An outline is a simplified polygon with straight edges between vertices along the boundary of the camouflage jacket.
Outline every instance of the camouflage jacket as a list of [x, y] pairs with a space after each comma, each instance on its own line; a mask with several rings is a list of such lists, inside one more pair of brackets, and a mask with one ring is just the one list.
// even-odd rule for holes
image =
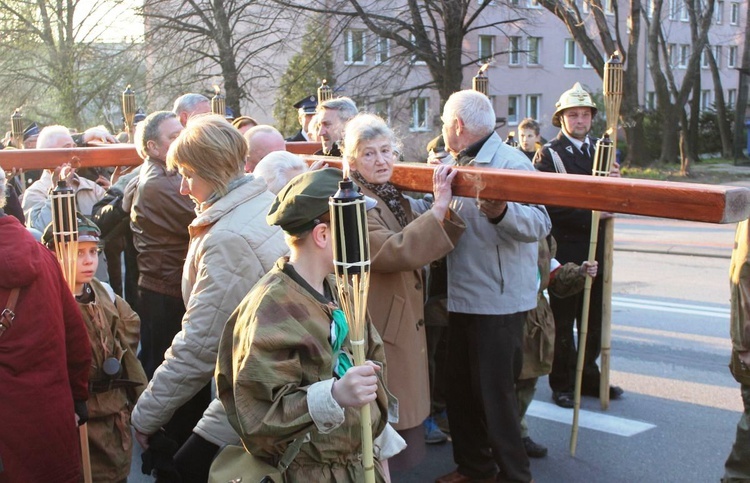
[[550, 281], [551, 263], [556, 251], [556, 241], [551, 235], [538, 243], [538, 262], [539, 284], [536, 309], [528, 312], [525, 327], [523, 345], [523, 364], [520, 379], [528, 379], [542, 376], [550, 373], [554, 356], [555, 325], [552, 311], [548, 301], [543, 293], [545, 289], [559, 297], [567, 297], [578, 293], [584, 288], [585, 276], [579, 273], [580, 266], [570, 262], [558, 267], [554, 270], [554, 275]]
[[[239, 434], [246, 449], [253, 454], [275, 465], [290, 443], [298, 438], [309, 438], [285, 474], [285, 481], [312, 481], [358, 482], [364, 480], [361, 459], [360, 414], [359, 409], [345, 408], [341, 420], [318, 421], [314, 417], [312, 392], [321, 387], [330, 393], [334, 360], [330, 341], [332, 312], [337, 306], [313, 294], [313, 289], [284, 271], [287, 262], [282, 257], [271, 271], [260, 280], [228, 320], [220, 342], [216, 374], [217, 389], [231, 424]], [[370, 405], [374, 437], [379, 435], [386, 423], [388, 397], [381, 383], [376, 402]], [[368, 323], [366, 352], [368, 360], [384, 363], [384, 354], [382, 341], [376, 330]], [[335, 294], [335, 280], [331, 277], [326, 281], [331, 293]], [[351, 353], [348, 339], [343, 348]]]
[[78, 303], [86, 325], [92, 350], [92, 357], [89, 378], [91, 386], [101, 385], [107, 378], [102, 369], [104, 361], [112, 356], [120, 362], [124, 372], [118, 377], [142, 384], [132, 388], [121, 387], [104, 391], [92, 390], [87, 404], [89, 413], [88, 432], [91, 455], [92, 474], [94, 481], [120, 481], [126, 478], [130, 471], [132, 444], [130, 424], [130, 412], [139, 395], [146, 387], [147, 379], [142, 367], [135, 354], [140, 338], [140, 318], [122, 298], [113, 294], [98, 280], [94, 279], [89, 286], [93, 289], [94, 301], [89, 303]]
[[736, 380], [740, 383], [750, 385], [750, 367], [740, 362], [737, 353], [750, 351], [750, 233], [748, 225], [749, 219], [739, 223], [736, 231], [734, 247], [730, 264], [731, 317], [730, 332], [733, 350], [730, 369]]

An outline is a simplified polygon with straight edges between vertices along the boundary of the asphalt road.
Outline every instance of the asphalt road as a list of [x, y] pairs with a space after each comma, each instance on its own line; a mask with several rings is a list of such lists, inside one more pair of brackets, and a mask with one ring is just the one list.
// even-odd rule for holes
[[[731, 347], [728, 335], [729, 293], [727, 276], [734, 229], [733, 225], [715, 225], [634, 217], [621, 217], [616, 221], [613, 298], [612, 382], [623, 387], [626, 393], [622, 400], [614, 401], [606, 412], [602, 410], [597, 400], [585, 397], [582, 403], [581, 426], [575, 458], [569, 454], [571, 410], [564, 410], [552, 404], [546, 378], [540, 380], [534, 402], [528, 412], [532, 438], [550, 447], [547, 458], [532, 461], [532, 472], [536, 482], [717, 482], [723, 474], [723, 464], [731, 446], [741, 407], [739, 389], [726, 368]], [[392, 475], [395, 482], [429, 482], [454, 468], [450, 443], [428, 447], [426, 458], [414, 469]], [[136, 454], [130, 481], [153, 481], [139, 473], [139, 458]]]

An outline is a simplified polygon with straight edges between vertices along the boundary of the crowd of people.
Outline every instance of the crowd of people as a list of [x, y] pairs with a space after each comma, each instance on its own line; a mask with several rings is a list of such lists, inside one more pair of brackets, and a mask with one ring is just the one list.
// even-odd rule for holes
[[[370, 405], [377, 481], [386, 481], [419, 463], [426, 445], [452, 439], [456, 469], [436, 482], [532, 481], [529, 458], [545, 457], [548, 448], [531, 438], [525, 416], [540, 377], [548, 374], [554, 403], [572, 409], [577, 347], [573, 327], [580, 324], [585, 277], [594, 278], [581, 394], [598, 398], [603, 253], [588, 261], [591, 211], [453, 195], [454, 166], [591, 175], [596, 140], [590, 133], [597, 107], [579, 83], [562, 94], [552, 117], [559, 136], [543, 144], [537, 121], [527, 118], [518, 125], [519, 143], [511, 146], [496, 134], [496, 117], [489, 98], [476, 91], [458, 91], [448, 98], [442, 113], [442, 134], [428, 145], [428, 162], [434, 166], [432, 195], [423, 197], [401, 192], [390, 181], [402, 144], [383, 118], [359, 110], [348, 97], [319, 102], [313, 95], [298, 102], [300, 130], [286, 141], [278, 130], [246, 116], [232, 120], [210, 113], [210, 100], [197, 93], [177, 98], [172, 110], [139, 115], [133, 142], [144, 164], [133, 170], [83, 171], [65, 165], [38, 173], [0, 173], [0, 304], [16, 317], [0, 316], [0, 361], [0, 413], [17, 415], [0, 427], [0, 483], [27, 481], [79, 482], [82, 469], [76, 425], [86, 424], [93, 481], [126, 481], [130, 470], [134, 438], [143, 449], [143, 470], [162, 482], [207, 482], [213, 460], [223, 447], [242, 445], [249, 453], [283, 472], [285, 481], [363, 481], [360, 408]], [[333, 235], [328, 202], [345, 176], [352, 180], [366, 199], [371, 267], [365, 347], [368, 363], [356, 367], [333, 275]], [[733, 260], [735, 354], [732, 371], [742, 384], [746, 411], [727, 468], [727, 481], [748, 476], [747, 419], [750, 415], [747, 340], [745, 252]], [[78, 246], [76, 280], [65, 281], [53, 253], [35, 241], [34, 236], [54, 249], [50, 190], [62, 182], [74, 190], [77, 203]], [[31, 125], [24, 133], [24, 149], [70, 147], [118, 140], [101, 126], [73, 135], [67, 127]], [[287, 141], [320, 142], [319, 155], [343, 158], [344, 172], [319, 162], [312, 166], [285, 150]], [[47, 405], [27, 405], [30, 393], [45, 399]], [[608, 387], [611, 400], [623, 397], [622, 388]], [[737, 239], [747, 252], [747, 226]], [[620, 176], [616, 163], [609, 175]]]

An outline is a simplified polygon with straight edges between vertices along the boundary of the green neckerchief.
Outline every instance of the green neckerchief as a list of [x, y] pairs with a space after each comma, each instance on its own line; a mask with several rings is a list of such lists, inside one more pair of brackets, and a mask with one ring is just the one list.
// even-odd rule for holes
[[334, 374], [340, 379], [353, 364], [349, 354], [342, 350], [342, 346], [349, 332], [348, 326], [344, 312], [340, 309], [334, 309], [332, 312], [331, 337], [331, 342], [333, 351], [335, 358], [334, 369]]

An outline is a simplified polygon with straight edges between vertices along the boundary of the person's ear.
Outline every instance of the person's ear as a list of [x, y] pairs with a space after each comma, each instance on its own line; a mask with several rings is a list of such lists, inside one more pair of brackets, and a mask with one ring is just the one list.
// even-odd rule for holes
[[461, 135], [465, 128], [464, 123], [462, 119], [458, 117], [456, 117], [456, 121], [454, 127], [455, 130], [457, 135]]
[[320, 223], [314, 227], [312, 232], [312, 236], [315, 243], [319, 248], [325, 248], [328, 243], [330, 243], [331, 236], [331, 232], [330, 228], [327, 223]]

